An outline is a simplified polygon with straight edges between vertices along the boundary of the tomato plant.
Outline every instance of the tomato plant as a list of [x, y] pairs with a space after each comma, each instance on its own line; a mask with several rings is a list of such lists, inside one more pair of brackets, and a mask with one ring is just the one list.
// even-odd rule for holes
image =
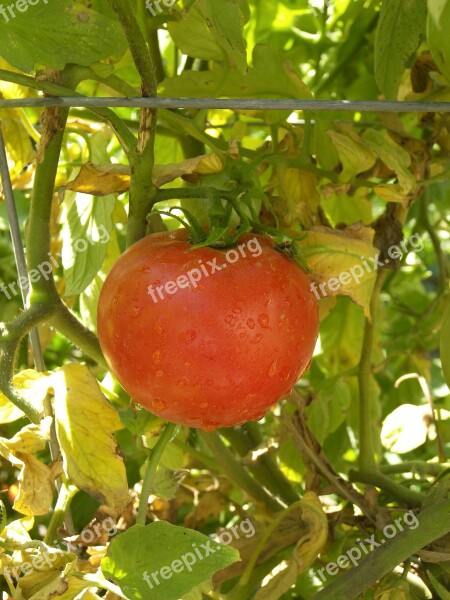
[[113, 372], [134, 400], [160, 416], [183, 425], [212, 430], [219, 426], [231, 426], [262, 417], [270, 405], [287, 396], [295, 383], [310, 364], [318, 331], [318, 306], [307, 277], [300, 268], [275, 249], [270, 241], [262, 237], [243, 236], [236, 247], [226, 251], [205, 247], [191, 250], [185, 230], [172, 233], [153, 234], [136, 243], [123, 254], [106, 279], [98, 304], [98, 334], [103, 351]]
[[450, 196], [450, 0], [15, 0], [0, 7], [0, 589], [5, 600], [317, 600], [448, 598], [450, 541], [450, 221], [448, 200]]

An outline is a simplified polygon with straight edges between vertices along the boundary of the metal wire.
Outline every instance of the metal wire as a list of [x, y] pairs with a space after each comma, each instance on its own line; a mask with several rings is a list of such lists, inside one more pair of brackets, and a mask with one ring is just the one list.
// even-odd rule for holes
[[49, 97], [0, 100], [0, 108], [49, 107], [76, 107], [80, 108], [119, 107], [137, 108], [141, 107], [177, 109], [184, 108], [204, 109], [259, 110], [343, 111], [364, 112], [437, 112], [445, 113], [450, 112], [450, 102], [373, 101], [327, 100], [260, 99], [179, 98], [108, 97], [99, 98], [77, 96], [79, 97]]
[[[28, 308], [27, 297], [30, 284], [26, 262], [24, 249], [21, 237], [19, 224], [11, 181], [8, 167], [5, 144], [0, 122], [0, 174], [8, 216], [9, 225], [17, 270], [19, 277], [19, 285], [21, 292], [24, 307]], [[29, 334], [34, 362], [37, 370], [42, 372], [45, 371], [45, 367], [38, 330], [34, 327]], [[21, 284], [25, 281], [25, 285]]]

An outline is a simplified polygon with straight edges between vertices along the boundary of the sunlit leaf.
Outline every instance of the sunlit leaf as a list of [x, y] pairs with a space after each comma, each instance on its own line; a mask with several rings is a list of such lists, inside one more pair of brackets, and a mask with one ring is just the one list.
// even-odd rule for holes
[[403, 404], [397, 408], [386, 417], [383, 423], [381, 434], [381, 440], [384, 447], [393, 452], [401, 454], [409, 452], [425, 443], [428, 434], [429, 424], [431, 418], [429, 406], [418, 406], [410, 404]]
[[239, 553], [232, 547], [218, 544], [206, 536], [196, 531], [173, 525], [162, 520], [145, 526], [135, 525], [113, 540], [108, 550], [108, 554], [102, 561], [102, 570], [105, 576], [114, 581], [128, 597], [138, 600], [177, 600], [196, 586], [209, 579], [217, 571], [239, 560]]
[[96, 498], [103, 504], [120, 511], [129, 500], [127, 479], [123, 460], [118, 451], [117, 443], [112, 434], [123, 426], [115, 409], [107, 401], [100, 390], [97, 381], [85, 365], [72, 363], [64, 366], [51, 378], [55, 392], [54, 406], [57, 437], [61, 448], [65, 473], [76, 486]]

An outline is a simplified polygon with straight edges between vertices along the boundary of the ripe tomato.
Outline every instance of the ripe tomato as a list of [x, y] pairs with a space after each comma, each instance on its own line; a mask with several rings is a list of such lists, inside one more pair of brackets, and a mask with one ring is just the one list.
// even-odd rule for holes
[[150, 235], [130, 247], [116, 263], [104, 283], [98, 306], [98, 334], [105, 357], [112, 371], [133, 400], [163, 418], [183, 425], [212, 430], [220, 426], [230, 426], [261, 418], [269, 406], [288, 395], [297, 380], [309, 366], [318, 332], [318, 306], [308, 278], [300, 268], [275, 249], [271, 241], [261, 236], [248, 234], [242, 237], [237, 247], [221, 251], [207, 247], [192, 250], [185, 230]]

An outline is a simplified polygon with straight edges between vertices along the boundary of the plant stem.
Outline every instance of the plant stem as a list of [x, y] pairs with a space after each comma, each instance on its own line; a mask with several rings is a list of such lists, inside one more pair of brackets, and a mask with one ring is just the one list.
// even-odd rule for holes
[[372, 430], [371, 397], [370, 380], [372, 369], [372, 354], [374, 338], [376, 311], [378, 299], [385, 277], [385, 270], [380, 270], [377, 275], [370, 302], [370, 312], [371, 320], [366, 319], [363, 338], [361, 355], [358, 375], [359, 389], [359, 441], [360, 445], [359, 468], [361, 472], [369, 472], [377, 470], [373, 441]]
[[444, 472], [445, 470], [450, 469], [450, 463], [429, 463], [425, 461], [415, 460], [407, 461], [398, 464], [388, 465], [380, 465], [380, 471], [385, 474], [417, 473], [421, 475], [432, 475], [437, 476]]
[[136, 521], [136, 524], [141, 525], [145, 525], [147, 512], [148, 500], [154, 480], [158, 465], [165, 448], [174, 434], [177, 427], [175, 423], [167, 423], [165, 426], [149, 456], [146, 463], [146, 469], [143, 481], [140, 499]]
[[277, 512], [285, 508], [275, 497], [271, 495], [258, 483], [254, 480], [240, 463], [236, 459], [217, 433], [213, 433], [199, 432], [199, 435], [205, 443], [222, 469], [224, 474], [231, 479], [234, 483], [248, 494], [252, 498], [258, 502], [263, 502], [271, 512]]
[[359, 482], [369, 484], [378, 487], [384, 491], [388, 492], [393, 498], [410, 506], [421, 506], [425, 498], [424, 494], [411, 490], [392, 480], [384, 474], [379, 472], [371, 472], [350, 470], [349, 475], [350, 480], [354, 482]]
[[43, 542], [49, 545], [53, 545], [57, 537], [57, 530], [63, 523], [66, 515], [70, 507], [71, 502], [73, 498], [78, 491], [77, 487], [68, 483], [66, 479], [63, 477], [57, 501]]
[[381, 546], [375, 549], [359, 563], [357, 567], [351, 569], [335, 580], [324, 589], [313, 596], [312, 600], [339, 600], [346, 599], [351, 600], [357, 597], [370, 587], [377, 581], [389, 573], [399, 564], [404, 561], [424, 547], [450, 532], [450, 498], [446, 501], [430, 506], [417, 515], [418, 526], [414, 529], [409, 528], [399, 533], [393, 538], [388, 540]]

